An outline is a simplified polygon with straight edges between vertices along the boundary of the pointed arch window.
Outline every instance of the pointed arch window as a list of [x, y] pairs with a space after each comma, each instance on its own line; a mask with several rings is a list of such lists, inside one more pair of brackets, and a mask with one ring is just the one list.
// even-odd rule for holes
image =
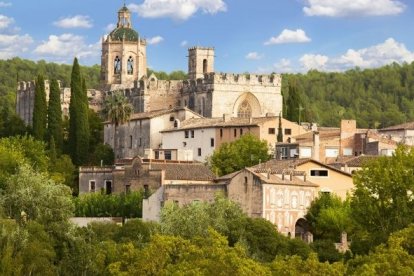
[[114, 74], [120, 74], [121, 72], [121, 61], [119, 57], [117, 56], [116, 55], [114, 62]]
[[133, 56], [130, 56], [127, 61], [127, 73], [128, 75], [132, 75], [133, 74], [134, 66], [134, 61], [132, 57]]
[[238, 109], [238, 113], [237, 116], [241, 118], [250, 118], [252, 114], [252, 109], [249, 103], [245, 100], [240, 105]]

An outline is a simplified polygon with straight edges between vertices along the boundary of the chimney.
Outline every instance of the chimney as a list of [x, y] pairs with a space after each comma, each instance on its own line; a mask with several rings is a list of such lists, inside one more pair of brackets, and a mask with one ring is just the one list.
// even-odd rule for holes
[[319, 161], [320, 157], [320, 138], [319, 133], [318, 131], [314, 131], [313, 134], [313, 147], [312, 158], [317, 161]]

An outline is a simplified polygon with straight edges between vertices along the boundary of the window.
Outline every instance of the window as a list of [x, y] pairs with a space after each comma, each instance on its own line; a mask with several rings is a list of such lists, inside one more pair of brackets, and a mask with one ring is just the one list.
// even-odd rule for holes
[[352, 156], [353, 154], [353, 149], [351, 148], [344, 148], [343, 151], [343, 155], [346, 156]]
[[299, 148], [299, 157], [302, 158], [308, 158], [312, 157], [312, 148], [308, 147], [303, 147]]
[[117, 56], [116, 55], [114, 62], [114, 74], [120, 74], [121, 72], [121, 61], [119, 57]]
[[189, 132], [190, 131], [186, 130], [184, 132], [185, 136], [184, 134], [185, 138], [189, 138]]
[[94, 180], [90, 180], [89, 183], [89, 191], [91, 192], [95, 192], [96, 186], [96, 181]]
[[105, 180], [105, 184], [106, 194], [112, 194], [112, 181], [110, 180]]
[[288, 149], [289, 151], [288, 147], [281, 147], [281, 155], [282, 159], [284, 159], [288, 158]]
[[210, 141], [211, 147], [214, 147], [214, 138], [211, 138]]
[[159, 151], [155, 151], [155, 159], [158, 160], [159, 158]]
[[329, 148], [325, 149], [325, 156], [328, 157], [337, 157], [339, 154], [339, 149], [337, 148]]
[[268, 134], [275, 134], [275, 128], [269, 128], [268, 130]]
[[223, 135], [223, 129], [220, 129], [220, 136], [222, 139]]
[[203, 72], [204, 74], [207, 73], [207, 70], [208, 66], [207, 68], [208, 63], [207, 65], [207, 59], [204, 59], [203, 62]]
[[172, 155], [171, 151], [164, 151], [164, 156], [165, 160], [171, 160], [172, 159]]
[[130, 193], [131, 191], [131, 185], [129, 184], [128, 183], [125, 187], [125, 191], [126, 193]]
[[134, 136], [130, 135], [129, 140], [129, 148], [131, 149], [133, 145], [133, 137]]
[[175, 119], [172, 115], [169, 120], [170, 120], [172, 123]]
[[310, 176], [321, 177], [328, 177], [328, 170], [324, 169], [313, 169], [311, 170], [310, 171]]
[[240, 132], [240, 136], [244, 135], [243, 134], [243, 129], [241, 127]]
[[284, 129], [284, 134], [287, 135], [291, 135], [291, 129], [287, 128]]
[[237, 129], [234, 129], [234, 137], [237, 137]]
[[252, 110], [250, 105], [247, 101], [243, 101], [240, 105], [238, 109], [238, 117], [243, 118], [250, 118], [251, 116]]
[[132, 75], [133, 74], [134, 62], [132, 56], [130, 56], [127, 61], [127, 73], [128, 75]]
[[191, 130], [191, 138], [194, 138], [194, 130]]
[[141, 148], [142, 144], [142, 138], [139, 138], [139, 145]]
[[245, 193], [247, 193], [248, 187], [248, 177], [244, 177], [244, 185]]
[[198, 156], [201, 156], [201, 148], [198, 148]]

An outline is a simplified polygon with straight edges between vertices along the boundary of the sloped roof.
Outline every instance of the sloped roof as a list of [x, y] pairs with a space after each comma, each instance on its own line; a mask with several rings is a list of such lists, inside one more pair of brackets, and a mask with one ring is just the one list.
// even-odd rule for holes
[[151, 170], [161, 170], [165, 171], [165, 180], [184, 180], [205, 181], [209, 181], [214, 180], [215, 176], [207, 166], [201, 163], [151, 163]]
[[386, 128], [380, 129], [377, 131], [382, 131], [399, 130], [405, 130], [409, 129], [410, 130], [414, 130], [414, 121], [412, 122], [410, 122], [393, 126], [388, 127]]
[[161, 132], [170, 132], [180, 130], [192, 129], [205, 128], [230, 127], [239, 126], [256, 126], [262, 123], [275, 120], [278, 117], [270, 117], [246, 118], [231, 117], [228, 121], [223, 120], [223, 118], [191, 118], [187, 120], [182, 121], [180, 127], [176, 128], [171, 128]]
[[[288, 185], [302, 186], [319, 187], [319, 185], [309, 181], [305, 181], [297, 177], [303, 173], [297, 171], [296, 175], [293, 171], [292, 174], [292, 178], [290, 177], [290, 173], [285, 175], [284, 179], [278, 176], [281, 174], [270, 171], [267, 172], [259, 169], [251, 168], [247, 168], [245, 169], [249, 171], [260, 178], [261, 180], [267, 184], [271, 184]], [[264, 176], [263, 173], [267, 173]]]
[[349, 167], [361, 167], [366, 163], [379, 158], [381, 156], [367, 155], [362, 155], [358, 156], [349, 158], [346, 160], [337, 160], [339, 161], [331, 164], [329, 164], [329, 165], [337, 167], [338, 166], [343, 166], [347, 165]]

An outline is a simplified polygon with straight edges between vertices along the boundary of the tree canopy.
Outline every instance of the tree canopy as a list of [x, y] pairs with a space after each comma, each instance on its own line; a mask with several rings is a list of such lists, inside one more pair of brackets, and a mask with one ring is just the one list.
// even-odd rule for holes
[[223, 143], [219, 148], [215, 150], [209, 161], [211, 167], [214, 172], [221, 176], [227, 174], [237, 171], [243, 168], [252, 166], [266, 161], [270, 158], [268, 145], [266, 141], [262, 141], [251, 134], [246, 134], [236, 141], [228, 143]]

